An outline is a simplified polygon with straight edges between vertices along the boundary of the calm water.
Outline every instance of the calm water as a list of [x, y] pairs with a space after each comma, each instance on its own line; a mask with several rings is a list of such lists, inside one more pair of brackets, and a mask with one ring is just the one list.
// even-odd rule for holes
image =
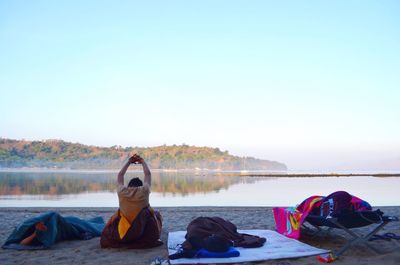
[[[225, 176], [216, 174], [165, 172], [153, 172], [153, 181], [150, 201], [152, 206], [294, 206], [299, 203], [305, 198], [312, 195], [325, 195], [338, 190], [344, 190], [370, 202], [374, 206], [400, 206], [398, 191], [400, 184], [400, 177], [381, 178], [368, 176], [356, 177], [314, 177], [306, 178], [284, 177], [251, 177]], [[118, 200], [115, 190], [116, 172], [7, 172], [1, 171], [0, 176], [0, 207], [118, 207]], [[134, 176], [143, 177], [141, 172], [131, 172], [127, 174], [127, 180]]]

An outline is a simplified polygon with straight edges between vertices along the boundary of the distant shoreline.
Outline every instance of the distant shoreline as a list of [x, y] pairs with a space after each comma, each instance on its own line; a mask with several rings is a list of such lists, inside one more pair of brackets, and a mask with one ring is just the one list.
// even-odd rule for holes
[[278, 174], [274, 173], [268, 174], [261, 174], [245, 173], [242, 173], [238, 174], [221, 174], [219, 175], [228, 176], [234, 176], [255, 177], [362, 177], [366, 176], [379, 177], [400, 177], [400, 173], [375, 173], [369, 174], [371, 173], [325, 173], [327, 174], [319, 173], [314, 173], [316, 174], [310, 173], [311, 174], [305, 173], [307, 174], [299, 173], [292, 173]]

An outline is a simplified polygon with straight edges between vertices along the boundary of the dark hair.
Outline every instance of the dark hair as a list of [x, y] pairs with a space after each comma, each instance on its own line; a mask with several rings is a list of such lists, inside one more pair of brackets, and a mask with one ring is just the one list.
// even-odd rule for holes
[[131, 179], [128, 185], [128, 187], [138, 187], [143, 186], [143, 182], [138, 178], [137, 177], [132, 179]]

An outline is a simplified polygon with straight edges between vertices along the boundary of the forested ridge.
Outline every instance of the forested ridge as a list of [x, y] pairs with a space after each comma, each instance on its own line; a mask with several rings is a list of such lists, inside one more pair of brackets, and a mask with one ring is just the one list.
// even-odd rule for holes
[[286, 165], [279, 162], [259, 159], [251, 157], [242, 157], [230, 155], [228, 151], [222, 151], [218, 148], [189, 146], [185, 144], [179, 145], [165, 145], [153, 147], [126, 147], [116, 146], [108, 147], [90, 146], [77, 143], [72, 143], [61, 140], [30, 141], [24, 140], [16, 140], [0, 138], [0, 167], [5, 168], [36, 167], [80, 169], [113, 169], [120, 168], [123, 162], [132, 154], [136, 153], [142, 156], [153, 169], [207, 169], [214, 170], [218, 169], [223, 170], [286, 170]]

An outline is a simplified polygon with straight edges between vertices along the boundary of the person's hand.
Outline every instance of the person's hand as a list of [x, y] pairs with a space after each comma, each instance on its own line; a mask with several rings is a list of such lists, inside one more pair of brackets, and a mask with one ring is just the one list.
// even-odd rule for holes
[[136, 164], [141, 162], [140, 161], [141, 157], [139, 155], [135, 154], [129, 158], [129, 162], [132, 164]]
[[144, 163], [144, 159], [142, 157], [138, 156], [138, 163], [143, 164]]

